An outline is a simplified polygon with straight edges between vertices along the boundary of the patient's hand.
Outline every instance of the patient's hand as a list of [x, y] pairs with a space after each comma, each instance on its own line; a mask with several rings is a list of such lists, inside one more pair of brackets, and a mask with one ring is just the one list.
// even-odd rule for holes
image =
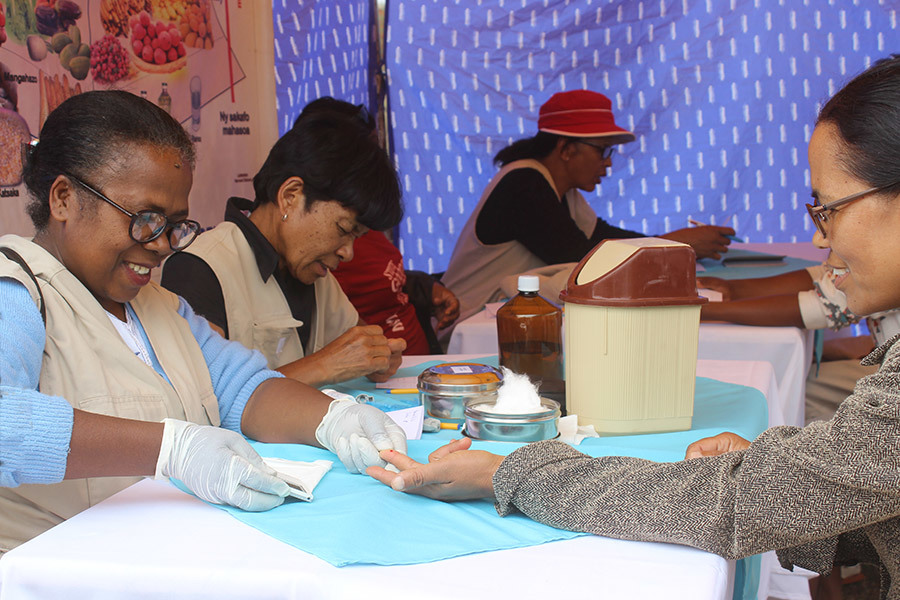
[[399, 474], [376, 466], [366, 469], [367, 474], [396, 490], [440, 500], [451, 501], [494, 497], [492, 478], [504, 457], [478, 450], [469, 450], [471, 439], [462, 438], [439, 448], [429, 455], [427, 464], [421, 464], [399, 452], [391, 450], [381, 451], [380, 457], [398, 469]]
[[728, 452], [747, 449], [750, 445], [750, 442], [734, 433], [729, 432], [725, 432], [715, 436], [701, 439], [689, 445], [686, 451], [685, 459], [690, 459], [702, 457], [715, 456]]

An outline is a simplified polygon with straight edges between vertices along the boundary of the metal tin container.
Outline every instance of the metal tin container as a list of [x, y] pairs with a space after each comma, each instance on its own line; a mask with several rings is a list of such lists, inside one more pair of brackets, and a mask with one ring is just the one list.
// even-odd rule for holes
[[551, 399], [541, 398], [543, 410], [539, 412], [522, 414], [506, 414], [491, 412], [483, 409], [487, 406], [493, 405], [495, 401], [481, 398], [474, 398], [466, 401], [464, 410], [465, 420], [465, 434], [473, 439], [512, 442], [531, 442], [552, 439], [558, 436], [558, 423], [561, 413], [559, 403]]
[[427, 415], [449, 422], [462, 423], [464, 419], [464, 404], [466, 400], [482, 399], [490, 403], [496, 402], [498, 390], [503, 381], [502, 371], [494, 367], [476, 363], [455, 362], [436, 365], [424, 370], [418, 377], [418, 387], [420, 399], [425, 408]]

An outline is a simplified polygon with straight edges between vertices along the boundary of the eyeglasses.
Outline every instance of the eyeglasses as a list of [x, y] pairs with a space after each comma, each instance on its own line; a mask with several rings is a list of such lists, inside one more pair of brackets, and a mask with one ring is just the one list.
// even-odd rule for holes
[[823, 238], [827, 238], [827, 234], [825, 229], [825, 225], [828, 221], [828, 213], [833, 211], [838, 207], [859, 199], [867, 195], [885, 190], [896, 185], [900, 182], [895, 182], [888, 185], [870, 188], [834, 201], [826, 204], [819, 204], [817, 198], [813, 204], [806, 204], [807, 210], [812, 221]]
[[576, 142], [597, 149], [602, 160], [607, 160], [611, 158], [615, 151], [614, 147], [609, 145], [602, 145], [593, 143], [580, 139], [576, 138], [571, 138]]
[[152, 210], [143, 210], [136, 213], [132, 213], [97, 190], [76, 177], [66, 173], [67, 177], [97, 197], [113, 206], [131, 218], [130, 224], [129, 235], [137, 243], [147, 243], [156, 239], [168, 230], [167, 238], [171, 249], [177, 252], [183, 250], [193, 242], [202, 227], [197, 221], [187, 219], [171, 222], [164, 213]]

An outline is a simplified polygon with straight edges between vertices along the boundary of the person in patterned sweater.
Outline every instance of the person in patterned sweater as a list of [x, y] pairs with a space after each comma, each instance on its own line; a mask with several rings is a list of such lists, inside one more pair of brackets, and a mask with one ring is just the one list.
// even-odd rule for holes
[[[551, 526], [625, 539], [685, 544], [734, 559], [775, 549], [784, 567], [800, 566], [825, 575], [836, 565], [871, 563], [881, 568], [882, 598], [900, 600], [900, 365], [900, 333], [865, 356], [864, 364], [881, 364], [877, 372], [860, 380], [832, 418], [803, 427], [772, 427], [750, 442], [728, 432], [689, 445], [686, 460], [670, 464], [625, 457], [590, 458], [561, 442], [545, 441], [527, 445], [504, 457], [469, 449], [470, 439], [457, 440], [435, 451], [424, 466], [399, 453], [386, 450], [381, 456], [402, 471], [398, 474], [375, 467], [367, 473], [395, 489], [442, 499], [495, 498], [501, 516], [516, 510]], [[856, 315], [900, 307], [900, 109], [900, 55], [876, 63], [841, 89], [822, 109], [808, 149], [814, 204], [808, 208], [824, 242], [848, 268], [834, 282]]]

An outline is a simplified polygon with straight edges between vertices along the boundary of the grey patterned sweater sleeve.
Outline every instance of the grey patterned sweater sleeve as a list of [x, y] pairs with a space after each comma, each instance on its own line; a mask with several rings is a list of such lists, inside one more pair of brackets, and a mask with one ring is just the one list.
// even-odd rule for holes
[[795, 547], [794, 559], [823, 572], [830, 570], [840, 535], [878, 523], [896, 528], [900, 509], [900, 345], [895, 337], [867, 358], [885, 358], [881, 370], [861, 381], [830, 422], [817, 422], [805, 428], [777, 427], [765, 431], [744, 451], [674, 463], [656, 463], [640, 459], [620, 457], [591, 458], [558, 441], [539, 442], [520, 448], [503, 460], [493, 479], [498, 512], [504, 515], [516, 508], [534, 519], [556, 527], [624, 539], [678, 543], [697, 547], [732, 559], [775, 549]]

